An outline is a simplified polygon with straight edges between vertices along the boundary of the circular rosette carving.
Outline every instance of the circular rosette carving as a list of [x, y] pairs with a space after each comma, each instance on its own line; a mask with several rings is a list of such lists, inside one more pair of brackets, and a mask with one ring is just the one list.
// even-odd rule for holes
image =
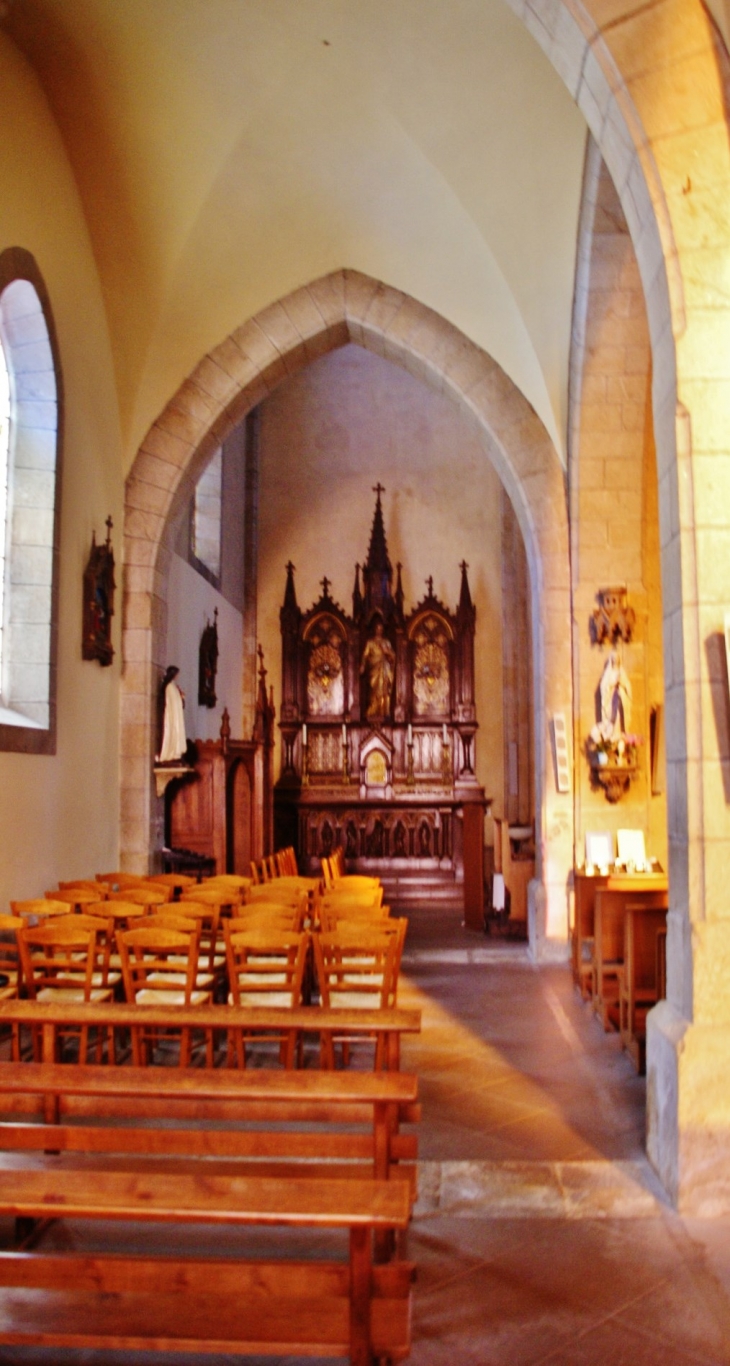
[[341, 656], [338, 647], [328, 641], [317, 645], [311, 652], [308, 675], [308, 706], [310, 714], [341, 714], [343, 709], [343, 685]]

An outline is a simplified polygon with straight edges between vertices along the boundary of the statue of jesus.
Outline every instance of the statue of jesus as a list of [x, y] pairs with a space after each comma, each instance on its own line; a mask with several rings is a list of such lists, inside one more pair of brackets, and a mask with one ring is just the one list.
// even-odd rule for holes
[[368, 720], [374, 720], [386, 717], [390, 714], [390, 708], [395, 669], [395, 655], [392, 645], [385, 635], [382, 621], [376, 620], [374, 634], [368, 641], [363, 652], [360, 670], [361, 677], [367, 672], [368, 682], [368, 703], [366, 714]]

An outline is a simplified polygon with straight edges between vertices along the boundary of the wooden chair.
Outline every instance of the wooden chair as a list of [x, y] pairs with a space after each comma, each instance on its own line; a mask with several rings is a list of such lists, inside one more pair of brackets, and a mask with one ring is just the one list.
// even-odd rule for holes
[[[288, 931], [268, 931], [234, 928], [235, 922], [227, 922], [225, 926], [226, 950], [230, 993], [229, 1004], [236, 1006], [261, 1006], [296, 1007], [302, 1004], [302, 992], [308, 945], [308, 934]], [[229, 1030], [229, 1063], [233, 1061], [234, 1051], [239, 1068], [246, 1065], [245, 1043], [272, 1037], [279, 1043], [281, 1057], [286, 1069], [294, 1066], [298, 1030], [294, 1028], [283, 1033], [278, 1032], [267, 1036], [258, 1031], [249, 1035], [242, 1029]]]
[[139, 877], [139, 873], [97, 873], [96, 878], [97, 882], [107, 882], [112, 889], [112, 891], [119, 892], [125, 887], [137, 887], [138, 883], [146, 881], [144, 877]]
[[318, 891], [320, 887], [321, 879], [298, 875], [285, 874], [272, 880], [265, 885], [271, 889], [285, 889], [311, 892]]
[[111, 885], [100, 882], [98, 879], [77, 879], [68, 881], [59, 881], [58, 886], [59, 890], [66, 891], [77, 889], [85, 889], [97, 892], [101, 891], [106, 897], [111, 889]]
[[22, 970], [19, 953], [17, 934], [25, 925], [24, 919], [19, 916], [2, 914], [0, 918], [0, 1001], [12, 999], [17, 995], [22, 981]]
[[221, 874], [203, 880], [200, 885], [201, 889], [210, 888], [219, 888], [223, 890], [232, 890], [240, 892], [244, 892], [252, 883], [252, 878], [241, 875], [233, 874]]
[[237, 889], [219, 886], [209, 887], [202, 884], [194, 888], [187, 889], [181, 894], [178, 905], [184, 905], [188, 900], [200, 904], [205, 904], [218, 907], [220, 915], [225, 911], [231, 911], [240, 904], [241, 895]]
[[293, 847], [290, 846], [278, 852], [275, 856], [280, 877], [285, 875], [298, 876], [298, 871], [295, 853]]
[[[150, 914], [144, 915], [142, 919], [135, 921], [131, 928], [136, 929], [158, 928], [162, 927], [198, 937], [198, 969], [195, 981], [196, 990], [212, 993], [215, 985], [215, 974], [207, 968], [207, 964], [201, 963], [200, 950], [201, 922], [195, 915], [182, 914], [178, 903], [149, 908]], [[178, 979], [181, 985], [185, 986], [187, 971], [188, 953], [177, 958], [178, 970]]]
[[101, 884], [96, 883], [98, 890], [93, 890], [89, 887], [78, 887], [67, 889], [53, 889], [45, 893], [46, 898], [67, 903], [67, 908], [80, 912], [86, 907], [97, 904], [106, 900], [106, 894]]
[[[69, 913], [67, 908], [65, 917], [54, 916], [35, 926], [24, 925], [18, 932], [18, 944], [25, 988], [30, 999], [42, 1003], [99, 1003], [111, 1001], [112, 988], [100, 984], [104, 970], [98, 930], [80, 923], [80, 917]], [[81, 1024], [79, 1034], [79, 1062], [88, 1061], [88, 1024]], [[97, 1043], [97, 1057], [101, 1061], [102, 1037], [99, 1032]], [[38, 1031], [34, 1031], [34, 1050], [37, 1056], [39, 1042]]]
[[25, 923], [32, 919], [38, 921], [44, 920], [56, 916], [68, 916], [70, 909], [68, 900], [62, 900], [45, 898], [10, 902], [11, 914], [22, 917]]
[[369, 892], [324, 892], [319, 901], [320, 906], [360, 906], [366, 910], [375, 910], [383, 905], [383, 888], [379, 887]]
[[376, 929], [385, 928], [390, 922], [390, 908], [386, 906], [376, 906], [364, 907], [356, 903], [341, 903], [329, 904], [321, 901], [318, 907], [318, 922], [321, 929], [327, 931], [333, 931], [340, 925], [351, 923], [356, 923], [362, 926], [369, 925]]
[[[3, 914], [0, 918], [0, 1002], [16, 999], [22, 986], [22, 968], [18, 945], [18, 932], [26, 924], [22, 917]], [[17, 1022], [13, 1022], [10, 1027], [11, 1047], [11, 1056], [14, 1061], [20, 1060], [19, 1029]]]
[[[205, 1005], [211, 1002], [211, 991], [197, 988], [199, 923], [194, 922], [192, 929], [176, 929], [164, 924], [162, 916], [155, 916], [149, 925], [117, 933], [117, 943], [120, 953], [126, 1000], [137, 1005]], [[150, 1046], [159, 1042], [163, 1031], [146, 1029], [141, 1024], [132, 1030], [133, 1061], [138, 1065], [147, 1064]], [[180, 1029], [179, 1066], [189, 1065], [191, 1052], [190, 1028], [185, 1026]], [[212, 1065], [212, 1031], [206, 1031], [206, 1048], [208, 1064]]]
[[331, 892], [335, 893], [358, 894], [377, 893], [379, 890], [382, 896], [382, 885], [379, 878], [356, 874], [351, 874], [334, 877]]
[[157, 885], [168, 887], [172, 890], [173, 897], [192, 886], [197, 885], [197, 879], [192, 876], [180, 873], [164, 873], [160, 874], [150, 875], [145, 881], [146, 884]]
[[[121, 981], [121, 968], [111, 966], [111, 956], [115, 938], [115, 926], [114, 917], [106, 914], [107, 902], [97, 903], [86, 913], [71, 913], [65, 920], [59, 917], [54, 923], [59, 926], [67, 923], [96, 932], [99, 963], [92, 973], [92, 988], [110, 988], [113, 993]], [[85, 971], [79, 975], [79, 980], [85, 980]], [[94, 913], [97, 907], [99, 914]]]
[[277, 904], [307, 908], [308, 896], [306, 891], [300, 888], [288, 886], [281, 886], [276, 883], [268, 883], [257, 886], [252, 886], [247, 889], [243, 904]]
[[[225, 948], [220, 939], [220, 906], [215, 902], [198, 902], [187, 899], [173, 904], [172, 909], [189, 922], [197, 922], [199, 930], [199, 964], [204, 968], [211, 990], [224, 979], [226, 963]], [[173, 918], [168, 912], [167, 905], [157, 909], [157, 917], [163, 916], [172, 927]], [[202, 975], [199, 971], [198, 986], [202, 986]]]
[[[321, 1006], [330, 1009], [389, 1009], [396, 1005], [398, 976], [407, 921], [394, 922], [397, 930], [388, 932], [368, 926], [340, 926], [333, 932], [323, 931], [313, 936], [315, 969], [319, 986]], [[322, 1042], [322, 1066], [335, 1066], [334, 1041], [343, 1044], [343, 1062], [347, 1062], [351, 1038], [343, 1035], [336, 1040], [329, 1036]], [[378, 1070], [383, 1064], [383, 1040], [378, 1036], [376, 1044], [375, 1065]]]
[[121, 890], [109, 894], [109, 901], [120, 901], [150, 907], [168, 903], [171, 898], [171, 891], [170, 887], [150, 886], [145, 884], [138, 883], [125, 885]]
[[242, 929], [246, 927], [262, 929], [286, 929], [298, 933], [304, 929], [302, 909], [277, 903], [246, 904], [236, 909], [235, 914], [225, 923]]

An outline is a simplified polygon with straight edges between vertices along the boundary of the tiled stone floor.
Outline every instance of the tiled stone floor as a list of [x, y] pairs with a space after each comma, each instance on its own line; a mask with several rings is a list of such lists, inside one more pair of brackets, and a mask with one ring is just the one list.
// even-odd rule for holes
[[[424, 1013], [423, 1034], [404, 1043], [403, 1068], [419, 1073], [422, 1099], [420, 1197], [407, 1248], [416, 1265], [413, 1366], [657, 1366], [730, 1366], [730, 1220], [682, 1220], [668, 1207], [644, 1157], [644, 1087], [613, 1037], [606, 1036], [573, 990], [567, 967], [533, 968], [521, 947], [495, 945], [423, 910], [412, 915], [404, 967], [403, 1003], [419, 1003]], [[142, 1354], [0, 1352], [0, 1361], [48, 1366], [149, 1366], [162, 1360]], [[220, 1366], [231, 1357], [175, 1357], [178, 1366], [202, 1360]], [[91, 1251], [100, 1230], [77, 1231]], [[211, 1252], [225, 1253], [218, 1233], [211, 1240]], [[301, 1366], [291, 1358], [277, 1366]]]
[[533, 968], [521, 948], [496, 946], [422, 913], [410, 925], [403, 1000], [422, 1005], [424, 1032], [404, 1045], [403, 1068], [419, 1072], [423, 1107], [421, 1196], [408, 1250], [419, 1267], [414, 1319], [413, 1366], [605, 1366], [680, 1366], [730, 1363], [730, 1220], [681, 1221], [667, 1205], [644, 1155], [645, 1083], [574, 992], [567, 967]]

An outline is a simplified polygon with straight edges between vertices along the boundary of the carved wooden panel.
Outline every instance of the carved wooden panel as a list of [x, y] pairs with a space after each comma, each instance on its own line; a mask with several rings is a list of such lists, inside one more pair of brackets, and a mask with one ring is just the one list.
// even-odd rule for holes
[[310, 730], [309, 735], [309, 769], [311, 774], [338, 773], [342, 767], [342, 748], [341, 729], [332, 730]]
[[236, 765], [229, 774], [227, 800], [227, 830], [228, 838], [227, 865], [231, 872], [245, 876], [249, 875], [252, 856], [251, 805], [251, 781], [245, 765], [241, 762]]
[[171, 836], [174, 847], [194, 848], [201, 851], [212, 852], [207, 846], [212, 843], [214, 829], [213, 766], [210, 762], [205, 763], [199, 762], [197, 769], [199, 777], [196, 781], [187, 783], [176, 793], [171, 812]]

